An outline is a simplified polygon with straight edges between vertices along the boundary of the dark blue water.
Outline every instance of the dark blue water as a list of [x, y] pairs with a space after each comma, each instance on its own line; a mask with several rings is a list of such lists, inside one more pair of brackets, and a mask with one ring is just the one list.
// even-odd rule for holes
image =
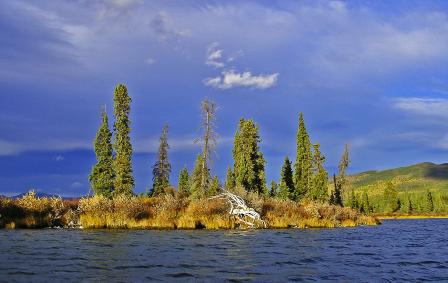
[[138, 282], [150, 280], [173, 281], [323, 281], [357, 282], [388, 281], [448, 281], [448, 219], [429, 219], [425, 220], [394, 220], [384, 221], [383, 225], [375, 227], [305, 230], [210, 231], [162, 231], [64, 230], [47, 229], [41, 230], [0, 230], [0, 281], [113, 281]]

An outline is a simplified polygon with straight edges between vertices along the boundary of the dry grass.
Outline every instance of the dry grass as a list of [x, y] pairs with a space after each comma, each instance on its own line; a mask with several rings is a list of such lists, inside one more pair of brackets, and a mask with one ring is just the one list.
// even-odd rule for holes
[[[245, 226], [228, 213], [229, 207], [226, 201], [221, 199], [211, 199], [191, 200], [187, 198], [170, 194], [157, 197], [130, 197], [122, 196], [111, 199], [100, 196], [82, 198], [78, 201], [64, 201], [59, 198], [37, 198], [33, 192], [18, 200], [0, 199], [0, 227], [19, 228], [33, 228], [59, 226], [74, 226], [79, 225], [85, 228], [161, 229], [227, 229], [244, 228]], [[360, 225], [375, 225], [379, 223], [376, 218], [364, 215], [352, 209], [310, 202], [297, 203], [292, 201], [268, 198], [264, 198], [252, 193], [245, 193], [241, 195], [250, 206], [257, 210], [269, 228], [319, 228], [350, 227]]]
[[437, 219], [448, 218], [448, 214], [442, 213], [416, 213], [412, 214], [406, 213], [384, 213], [382, 214], [375, 214], [375, 217], [379, 219], [427, 219], [432, 218]]
[[70, 213], [72, 208], [77, 205], [73, 202], [64, 202], [60, 197], [42, 198], [37, 197], [34, 191], [31, 191], [21, 198], [15, 200], [7, 198], [0, 198], [0, 227], [13, 228], [37, 228], [58, 226], [62, 226], [68, 222]]
[[287, 200], [269, 199], [264, 203], [262, 214], [262, 217], [267, 223], [270, 228], [289, 228], [293, 227], [298, 228], [322, 228], [345, 227], [352, 227], [360, 225], [376, 225], [380, 223], [376, 218], [364, 215], [353, 209], [325, 204], [321, 204], [310, 202], [301, 203], [301, 204]]

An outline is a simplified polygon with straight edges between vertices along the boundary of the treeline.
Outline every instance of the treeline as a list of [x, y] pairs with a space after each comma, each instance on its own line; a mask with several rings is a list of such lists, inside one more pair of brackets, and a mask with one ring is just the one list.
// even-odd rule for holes
[[[266, 183], [266, 176], [265, 171], [266, 161], [260, 149], [261, 138], [259, 131], [259, 125], [251, 119], [241, 118], [235, 134], [232, 153], [233, 157], [233, 166], [228, 168], [224, 184], [220, 183], [218, 177], [212, 174], [210, 166], [217, 143], [216, 124], [216, 104], [209, 100], [204, 100], [201, 104], [201, 124], [202, 134], [197, 140], [202, 146], [202, 150], [197, 156], [193, 171], [190, 173], [187, 168], [183, 168], [179, 174], [177, 189], [180, 195], [194, 199], [198, 199], [214, 195], [222, 190], [235, 191], [242, 190], [262, 196], [297, 201], [307, 200], [338, 205], [343, 205], [344, 188], [347, 182], [346, 171], [349, 164], [348, 146], [346, 146], [338, 168], [338, 174], [333, 176], [334, 186], [329, 187], [329, 179], [328, 172], [324, 169], [325, 158], [320, 149], [319, 143], [312, 143], [306, 128], [303, 113], [299, 114], [298, 127], [296, 139], [296, 157], [293, 163], [287, 155], [280, 171], [280, 178], [278, 182], [272, 181], [269, 187]], [[125, 85], [119, 83], [114, 90], [114, 116], [113, 131], [110, 130], [107, 113], [104, 109], [101, 113], [101, 123], [94, 142], [94, 146], [97, 162], [93, 167], [89, 178], [94, 194], [109, 197], [114, 197], [120, 195], [133, 195], [134, 182], [131, 158], [132, 154], [132, 146], [130, 139], [131, 122], [129, 118], [131, 100]], [[166, 124], [162, 129], [156, 162], [154, 163], [152, 173], [153, 185], [149, 196], [157, 196], [174, 192], [170, 184], [171, 166], [168, 156], [169, 148], [168, 136], [169, 128]]]
[[365, 213], [404, 213], [408, 214], [419, 213], [448, 213], [448, 194], [440, 191], [433, 192], [429, 190], [423, 191], [406, 191], [398, 192], [396, 184], [392, 181], [382, 181], [384, 182], [379, 182], [374, 185], [365, 186], [357, 190], [352, 189], [346, 200], [346, 206], [359, 210]]

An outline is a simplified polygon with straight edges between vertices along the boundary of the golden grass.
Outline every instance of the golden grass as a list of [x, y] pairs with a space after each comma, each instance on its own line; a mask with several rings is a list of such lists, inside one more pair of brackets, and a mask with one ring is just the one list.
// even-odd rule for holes
[[428, 213], [416, 214], [394, 214], [390, 213], [392, 214], [375, 214], [376, 218], [385, 220], [388, 219], [443, 219], [448, 218], [448, 214], [432, 214]]
[[[88, 229], [104, 228], [117, 229], [224, 229], [247, 228], [245, 224], [240, 222], [236, 217], [229, 215], [229, 207], [227, 201], [220, 199], [211, 199], [191, 200], [187, 198], [169, 194], [157, 197], [137, 197], [121, 196], [111, 199], [100, 196], [82, 198], [78, 201], [65, 202], [58, 198], [37, 198], [35, 194], [31, 193], [18, 200], [0, 199], [0, 227], [15, 228], [33, 228], [57, 226], [71, 226], [78, 225]], [[298, 203], [293, 201], [268, 198], [263, 198], [254, 194], [248, 193], [243, 196], [249, 205], [259, 211], [268, 228], [319, 228], [352, 227], [360, 225], [376, 225], [380, 223], [377, 218], [364, 215], [353, 209], [311, 202]]]
[[262, 217], [267, 223], [268, 227], [273, 228], [323, 228], [346, 227], [352, 227], [362, 225], [378, 225], [380, 222], [374, 217], [364, 215], [353, 209], [325, 204], [321, 204], [312, 202], [298, 203], [287, 200], [269, 199], [264, 204]]
[[53, 226], [62, 226], [65, 221], [64, 217], [68, 210], [71, 209], [72, 204], [66, 205], [62, 199], [58, 197], [46, 198], [41, 198], [37, 197], [34, 191], [31, 191], [19, 199], [15, 200], [4, 198], [0, 198], [0, 227], [13, 228], [39, 228]]

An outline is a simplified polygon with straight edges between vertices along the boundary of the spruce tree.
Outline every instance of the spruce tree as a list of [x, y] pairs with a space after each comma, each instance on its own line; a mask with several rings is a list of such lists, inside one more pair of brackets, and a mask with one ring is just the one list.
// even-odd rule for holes
[[325, 157], [321, 153], [319, 148], [320, 144], [314, 144], [313, 147], [314, 151], [313, 158], [313, 173], [311, 190], [309, 192], [309, 198], [318, 201], [322, 202], [327, 201], [328, 195], [328, 174], [323, 165], [325, 161]]
[[369, 213], [371, 212], [371, 208], [368, 195], [366, 191], [364, 191], [363, 194], [360, 210], [361, 212], [365, 213]]
[[108, 197], [112, 195], [114, 184], [113, 156], [113, 151], [111, 141], [112, 134], [109, 128], [108, 121], [108, 117], [106, 112], [104, 108], [101, 114], [102, 122], [97, 132], [96, 137], [94, 143], [94, 149], [96, 156], [97, 162], [92, 169], [91, 173], [89, 177], [90, 182], [95, 195], [102, 195]]
[[277, 183], [273, 180], [271, 182], [270, 192], [269, 193], [270, 197], [277, 197], [278, 191], [278, 187]]
[[115, 141], [113, 146], [115, 150], [114, 171], [115, 171], [114, 188], [114, 195], [133, 195], [134, 181], [131, 158], [132, 154], [132, 146], [130, 140], [130, 125], [131, 123], [129, 118], [131, 98], [128, 94], [126, 86], [122, 84], [118, 84], [115, 89], [114, 94], [114, 109], [115, 121], [114, 125]]
[[413, 205], [411, 199], [409, 199], [408, 202], [408, 213], [410, 213], [410, 214], [414, 212], [414, 211]]
[[184, 195], [189, 196], [190, 194], [190, 179], [189, 175], [188, 170], [185, 166], [180, 172], [178, 182], [178, 192]]
[[219, 190], [220, 192], [219, 180], [217, 176], [215, 176], [212, 180], [210, 184], [210, 187], [208, 195], [212, 196], [218, 194]]
[[333, 178], [334, 190], [331, 195], [330, 198], [330, 204], [335, 205], [343, 206], [342, 195], [341, 183], [338, 182], [337, 179], [336, 175], [334, 173]]
[[169, 187], [169, 176], [171, 172], [171, 166], [168, 159], [168, 151], [169, 147], [168, 140], [168, 125], [164, 125], [160, 139], [160, 142], [158, 152], [158, 159], [155, 163], [153, 167], [153, 184], [152, 195], [155, 196], [165, 193], [165, 189]]
[[339, 190], [339, 192], [341, 199], [341, 203], [342, 203], [346, 194], [346, 188], [348, 181], [346, 175], [346, 171], [349, 165], [349, 147], [347, 143], [344, 148], [344, 151], [339, 164], [338, 167], [338, 174], [336, 178], [337, 185]]
[[350, 197], [349, 206], [354, 209], [358, 209], [359, 207], [359, 205], [357, 197], [353, 189], [352, 189]]
[[346, 144], [344, 148], [344, 151], [338, 166], [338, 175], [337, 177], [334, 173], [333, 178], [334, 191], [331, 193], [330, 198], [330, 204], [343, 206], [343, 198], [345, 186], [347, 185], [346, 170], [349, 164], [349, 148], [347, 144]]
[[[203, 165], [204, 161], [203, 156], [202, 154], [199, 154], [196, 160], [194, 169], [192, 173], [190, 181], [191, 183], [191, 197], [195, 199], [198, 199], [206, 197], [208, 195], [208, 191], [210, 179], [210, 173], [209, 169], [205, 166]], [[203, 181], [203, 177], [205, 174], [205, 179], [207, 182], [204, 187]]]
[[297, 143], [297, 153], [296, 160], [294, 166], [294, 183], [295, 189], [294, 193], [292, 197], [295, 200], [299, 200], [306, 196], [308, 192], [310, 186], [312, 174], [311, 170], [312, 170], [311, 162], [312, 162], [311, 144], [309, 136], [306, 129], [304, 120], [303, 113], [299, 113], [299, 124], [296, 143]]
[[426, 209], [429, 213], [430, 212], [434, 211], [434, 204], [432, 194], [429, 190], [426, 193]]
[[233, 191], [235, 188], [235, 180], [233, 172], [230, 166], [227, 171], [225, 183], [225, 189], [229, 191]]
[[287, 199], [294, 195], [294, 191], [293, 174], [292, 170], [291, 163], [288, 157], [285, 157], [283, 166], [282, 166], [280, 182], [279, 188], [278, 192], [277, 197], [283, 199]]
[[398, 193], [393, 183], [389, 181], [389, 183], [388, 181], [384, 190], [383, 198], [385, 202], [385, 212], [395, 212], [399, 210], [400, 208], [400, 204], [401, 204], [398, 197]]
[[250, 119], [246, 120], [242, 118], [240, 120], [238, 129], [235, 135], [233, 150], [234, 170], [235, 183], [237, 187], [241, 187], [248, 191], [255, 192], [266, 195], [268, 194], [265, 178], [265, 160], [259, 148], [259, 144], [261, 141], [259, 134], [259, 127]]

